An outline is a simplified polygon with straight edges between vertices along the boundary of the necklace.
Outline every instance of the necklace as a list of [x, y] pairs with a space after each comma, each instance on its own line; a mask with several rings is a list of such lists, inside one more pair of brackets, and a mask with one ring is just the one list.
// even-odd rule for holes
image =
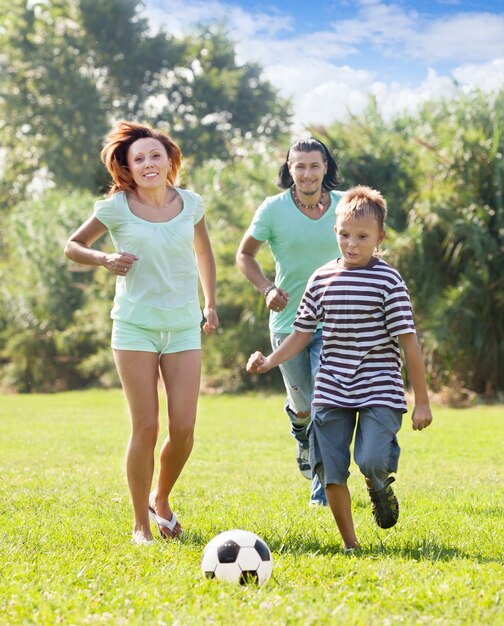
[[315, 209], [313, 208], [318, 208], [321, 214], [324, 209], [323, 202], [325, 194], [324, 188], [321, 190], [321, 194], [319, 199], [316, 203], [309, 205], [302, 203], [297, 196], [295, 186], [291, 188], [293, 198], [295, 203], [299, 206], [306, 210]]

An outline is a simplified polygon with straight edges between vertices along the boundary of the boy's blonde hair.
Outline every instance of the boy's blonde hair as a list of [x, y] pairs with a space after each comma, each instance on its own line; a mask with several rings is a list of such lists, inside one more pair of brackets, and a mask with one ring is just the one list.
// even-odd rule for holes
[[338, 204], [336, 208], [336, 216], [348, 219], [358, 219], [367, 216], [371, 216], [375, 218], [381, 231], [384, 229], [384, 225], [387, 214], [387, 204], [380, 192], [367, 186], [359, 185], [349, 189]]

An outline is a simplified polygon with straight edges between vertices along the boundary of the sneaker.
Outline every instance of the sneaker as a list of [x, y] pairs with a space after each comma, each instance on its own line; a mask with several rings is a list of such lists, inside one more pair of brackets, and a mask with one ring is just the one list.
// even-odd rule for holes
[[312, 480], [312, 474], [311, 467], [309, 461], [309, 447], [303, 447], [301, 443], [297, 442], [297, 461], [299, 469], [305, 478]]
[[328, 506], [325, 490], [318, 477], [315, 475], [312, 481], [312, 485], [310, 497], [310, 507], [323, 506]]
[[350, 556], [352, 555], [357, 556], [361, 555], [362, 551], [362, 549], [360, 545], [358, 545], [354, 547], [345, 547], [343, 551], [344, 554]]
[[395, 477], [389, 477], [385, 483], [385, 485], [382, 489], [377, 491], [371, 486], [372, 482], [366, 478], [366, 482], [369, 494], [372, 504], [372, 512], [376, 522], [379, 527], [385, 529], [390, 528], [396, 524], [399, 516], [399, 504], [390, 484], [395, 481]]

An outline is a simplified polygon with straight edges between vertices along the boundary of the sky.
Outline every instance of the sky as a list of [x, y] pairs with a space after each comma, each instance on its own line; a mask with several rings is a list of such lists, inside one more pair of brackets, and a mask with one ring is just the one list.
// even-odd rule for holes
[[504, 3], [500, 0], [394, 0], [387, 2], [380, 0], [273, 0], [261, 2], [249, 0], [144, 0], [152, 27], [162, 26], [167, 32], [179, 36], [191, 32], [197, 24], [219, 23], [225, 26], [229, 35], [236, 43], [237, 63], [257, 62], [264, 68], [263, 77], [271, 82], [283, 96], [291, 98], [295, 125], [301, 128], [311, 124], [326, 124], [347, 119], [349, 114], [360, 114], [366, 107], [370, 94], [374, 95], [385, 119], [404, 112], [413, 112], [425, 101], [442, 97], [451, 98], [476, 87], [489, 91], [504, 86]]

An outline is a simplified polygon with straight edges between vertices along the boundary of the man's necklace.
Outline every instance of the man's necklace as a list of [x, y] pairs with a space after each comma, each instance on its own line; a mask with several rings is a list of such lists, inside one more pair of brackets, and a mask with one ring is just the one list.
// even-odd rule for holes
[[325, 193], [324, 189], [321, 190], [321, 194], [319, 199], [316, 203], [309, 205], [302, 203], [297, 196], [295, 186], [291, 188], [293, 198], [296, 204], [304, 209], [308, 210], [318, 208], [321, 213], [324, 210], [323, 201]]

